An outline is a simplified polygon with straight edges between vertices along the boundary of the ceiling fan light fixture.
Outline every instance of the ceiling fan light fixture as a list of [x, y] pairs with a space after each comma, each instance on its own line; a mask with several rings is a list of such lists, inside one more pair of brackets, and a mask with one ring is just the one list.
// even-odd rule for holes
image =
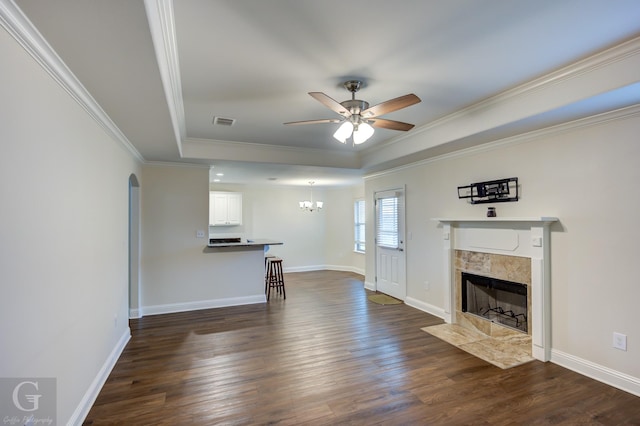
[[353, 125], [350, 121], [346, 121], [342, 123], [342, 124], [337, 130], [334, 134], [333, 137], [342, 143], [346, 143], [346, 139], [352, 134], [354, 126]]
[[354, 145], [362, 144], [372, 137], [375, 131], [371, 123], [377, 128], [381, 128], [402, 131], [408, 131], [414, 128], [413, 124], [392, 120], [380, 118], [381, 115], [393, 112], [421, 102], [420, 98], [413, 94], [409, 94], [385, 101], [371, 107], [367, 101], [355, 99], [355, 94], [362, 86], [362, 80], [350, 80], [344, 83], [344, 87], [351, 93], [351, 99], [340, 102], [321, 92], [308, 92], [308, 94], [328, 108], [342, 116], [342, 119], [324, 119], [288, 122], [283, 124], [290, 125], [330, 123], [342, 123], [332, 136], [344, 145], [350, 136]]
[[361, 122], [353, 132], [353, 141], [355, 145], [363, 143], [369, 139], [374, 133], [374, 128], [366, 122]]

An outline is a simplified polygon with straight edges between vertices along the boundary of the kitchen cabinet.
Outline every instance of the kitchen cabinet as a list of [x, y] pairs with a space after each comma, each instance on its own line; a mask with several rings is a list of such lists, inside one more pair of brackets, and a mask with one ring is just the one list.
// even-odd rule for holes
[[209, 208], [209, 222], [210, 226], [234, 226], [242, 224], [242, 193], [230, 192], [210, 191]]

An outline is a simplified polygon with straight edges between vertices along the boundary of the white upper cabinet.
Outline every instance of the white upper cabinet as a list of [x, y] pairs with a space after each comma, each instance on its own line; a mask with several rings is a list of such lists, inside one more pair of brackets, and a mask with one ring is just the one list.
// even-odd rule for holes
[[209, 224], [212, 226], [227, 226], [242, 225], [242, 194], [233, 192], [224, 192], [210, 191], [209, 216]]

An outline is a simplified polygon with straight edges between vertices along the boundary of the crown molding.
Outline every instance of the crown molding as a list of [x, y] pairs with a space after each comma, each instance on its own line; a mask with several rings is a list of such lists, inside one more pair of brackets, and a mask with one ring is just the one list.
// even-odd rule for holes
[[201, 138], [186, 138], [185, 142], [210, 146], [225, 147], [229, 148], [242, 147], [246, 149], [259, 150], [265, 151], [290, 152], [309, 153], [320, 154], [328, 152], [345, 157], [352, 157], [358, 153], [354, 151], [343, 151], [335, 149], [321, 149], [282, 145], [276, 145], [248, 142], [241, 142], [221, 140]]
[[[548, 95], [552, 89], [561, 92], [560, 88], [568, 87], [563, 94], [566, 98], [568, 92], [583, 84], [589, 86], [587, 79], [592, 83], [597, 82], [602, 86], [603, 91], [612, 90], [603, 87], [607, 85], [620, 87], [638, 81], [637, 68], [632, 61], [639, 61], [640, 55], [640, 37], [636, 37], [580, 60], [540, 77], [500, 93], [414, 129], [410, 132], [398, 136], [381, 145], [372, 146], [361, 151], [363, 162], [369, 157], [380, 155], [403, 142], [410, 140], [421, 134], [431, 141], [430, 132], [446, 138], [445, 134], [459, 127], [455, 123], [463, 123], [471, 117], [478, 117], [503, 107], [508, 109], [499, 111], [501, 114], [517, 106], [519, 102], [526, 102], [533, 99], [532, 104], [540, 105], [540, 98], [535, 97]], [[610, 71], [615, 78], [608, 79], [596, 73]], [[530, 111], [528, 115], [535, 115], [541, 111]], [[622, 73], [618, 67], [625, 67]], [[547, 110], [555, 108], [552, 104]], [[437, 143], [426, 148], [442, 144]], [[576, 101], [568, 100], [569, 104]]]
[[595, 115], [548, 127], [482, 144], [477, 146], [456, 151], [449, 153], [436, 156], [389, 169], [364, 175], [363, 180], [367, 180], [380, 177], [421, 166], [431, 163], [448, 159], [470, 156], [475, 154], [493, 150], [510, 145], [515, 145], [532, 141], [546, 136], [557, 135], [579, 129], [599, 125], [610, 122], [630, 118], [640, 117], [640, 104], [631, 106]]
[[477, 109], [483, 109], [497, 103], [501, 103], [510, 98], [516, 97], [532, 93], [579, 77], [610, 66], [635, 56], [640, 55], [640, 37], [637, 37], [594, 54], [581, 60], [572, 63], [536, 79], [502, 92], [485, 100], [471, 106], [466, 110], [461, 110], [464, 114], [468, 114]]
[[116, 125], [58, 55], [17, 5], [11, 0], [0, 0], [0, 24], [27, 52], [112, 138], [117, 141], [139, 161], [144, 161], [143, 157]]
[[186, 125], [179, 61], [173, 6], [172, 0], [145, 0], [144, 3], [157, 61], [168, 107], [180, 156], [183, 157], [183, 142], [186, 138]]
[[205, 158], [219, 160], [244, 161], [254, 162], [256, 157], [260, 157], [260, 162], [313, 166], [360, 169], [360, 159], [358, 153], [353, 151], [325, 150], [309, 148], [241, 142], [237, 142], [207, 139], [188, 138], [183, 142], [184, 158], [194, 158], [201, 159]]
[[184, 168], [207, 169], [207, 170], [211, 168], [211, 166], [207, 164], [201, 164], [184, 162], [180, 162], [168, 161], [170, 162], [162, 161], [145, 161], [142, 166], [149, 167], [169, 167]]

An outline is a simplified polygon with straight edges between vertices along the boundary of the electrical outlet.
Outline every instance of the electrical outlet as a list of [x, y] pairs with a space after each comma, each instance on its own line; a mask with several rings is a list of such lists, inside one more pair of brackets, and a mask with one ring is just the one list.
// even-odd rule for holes
[[613, 334], [613, 347], [617, 349], [619, 349], [625, 351], [627, 350], [627, 336], [623, 334], [615, 332]]
[[117, 328], [118, 320], [117, 314], [114, 314], [114, 328]]
[[424, 281], [424, 286], [426, 291], [429, 291], [430, 289], [430, 282], [428, 281]]
[[197, 230], [196, 233], [196, 237], [199, 238], [205, 238], [205, 231], [203, 230]]

